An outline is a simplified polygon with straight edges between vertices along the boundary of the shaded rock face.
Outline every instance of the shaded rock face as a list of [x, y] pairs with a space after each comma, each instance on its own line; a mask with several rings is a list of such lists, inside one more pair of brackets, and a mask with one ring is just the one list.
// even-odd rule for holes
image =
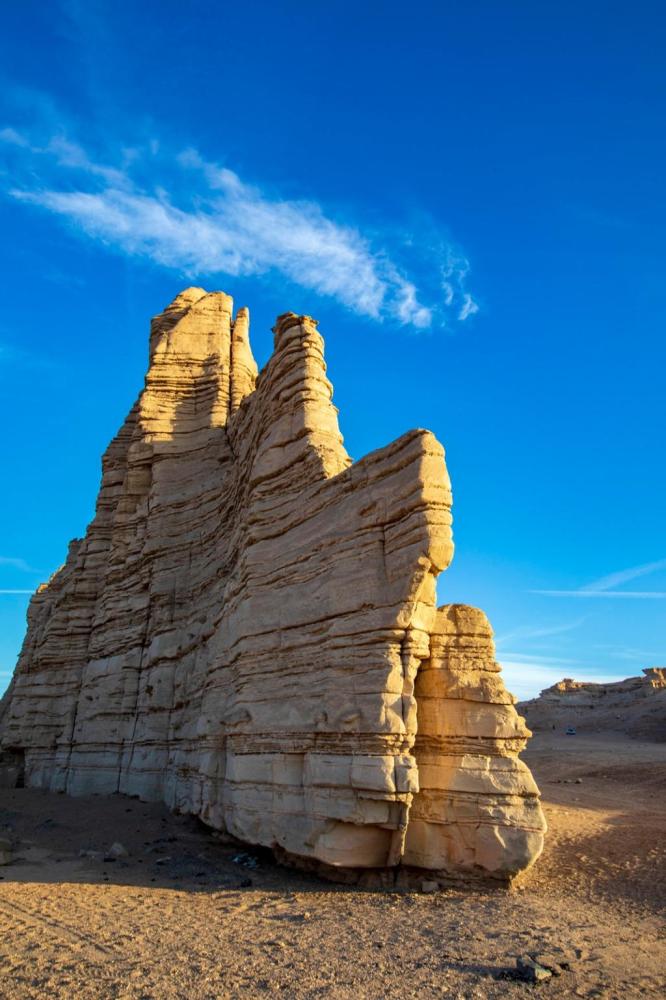
[[429, 432], [417, 430], [353, 464], [343, 446], [315, 320], [290, 314], [278, 317], [273, 356], [260, 375], [251, 353], [247, 309], [233, 317], [230, 297], [191, 287], [152, 322], [146, 386], [103, 458], [103, 475], [95, 516], [84, 538], [71, 543], [66, 563], [31, 599], [26, 639], [3, 709], [2, 746], [22, 758], [26, 785], [76, 794], [119, 792], [165, 803], [249, 842], [342, 868], [389, 868], [404, 863], [453, 875], [507, 878], [533, 863], [541, 849], [545, 826], [532, 776], [517, 756], [529, 735], [502, 683], [487, 620], [479, 610], [462, 606], [435, 607], [435, 580], [452, 558], [450, 487], [441, 446]]
[[644, 668], [641, 675], [607, 683], [583, 682], [567, 678], [542, 691], [539, 697], [520, 703], [518, 707], [525, 712], [531, 725], [540, 729], [558, 728], [573, 725], [584, 731], [619, 731], [636, 738], [644, 738], [661, 742], [666, 741], [666, 667]]

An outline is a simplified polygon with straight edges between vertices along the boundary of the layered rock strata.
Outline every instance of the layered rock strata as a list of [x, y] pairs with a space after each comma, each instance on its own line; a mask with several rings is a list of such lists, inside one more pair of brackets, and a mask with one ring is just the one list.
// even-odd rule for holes
[[191, 287], [152, 322], [146, 385], [106, 454], [95, 516], [84, 538], [71, 543], [66, 563], [31, 599], [26, 638], [3, 710], [2, 743], [6, 753], [22, 759], [25, 784], [74, 794], [117, 792], [159, 801], [248, 842], [340, 867], [389, 868], [406, 864], [447, 873], [507, 878], [530, 865], [541, 851], [544, 826], [536, 785], [517, 755], [529, 735], [498, 675], [488, 620], [474, 608], [452, 605], [436, 609], [435, 578], [452, 560], [451, 496], [443, 449], [430, 432], [416, 430], [353, 464], [343, 446], [315, 320], [290, 313], [277, 318], [272, 359], [259, 375], [250, 349], [248, 310], [233, 315], [230, 297]]
[[535, 729], [561, 729], [573, 726], [582, 733], [600, 731], [623, 732], [631, 737], [666, 742], [666, 667], [643, 668], [642, 675], [606, 683], [587, 682], [566, 678], [541, 692], [538, 698], [522, 702], [519, 706]]

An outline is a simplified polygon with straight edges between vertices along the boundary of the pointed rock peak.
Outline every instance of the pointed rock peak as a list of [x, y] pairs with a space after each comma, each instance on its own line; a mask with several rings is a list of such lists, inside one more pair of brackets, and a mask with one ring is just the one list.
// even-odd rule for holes
[[233, 298], [222, 291], [208, 292], [200, 287], [192, 286], [180, 292], [165, 309], [152, 319], [152, 326], [164, 330], [178, 322], [181, 317], [196, 305], [208, 299], [211, 303], [221, 304], [222, 310], [231, 313], [233, 308]]
[[[228, 357], [233, 299], [223, 291], [209, 292], [199, 287], [193, 286], [184, 290], [159, 314], [152, 319], [150, 338], [150, 360], [152, 364], [157, 351], [171, 350], [177, 345], [174, 336], [178, 338], [178, 349], [187, 354], [191, 348], [198, 357], [202, 350], [212, 353], [220, 353]], [[216, 335], [217, 331], [222, 331], [222, 341]]]
[[312, 317], [307, 315], [299, 315], [292, 312], [288, 312], [277, 317], [275, 325], [273, 328], [274, 338], [274, 348], [277, 349], [288, 337], [288, 331], [295, 327], [300, 327], [307, 332], [317, 332], [318, 321]]
[[249, 336], [249, 327], [250, 315], [248, 306], [245, 306], [238, 309], [233, 326], [233, 337], [234, 341], [239, 340], [248, 340]]
[[174, 308], [182, 308], [191, 305], [208, 294], [206, 290], [200, 287], [194, 286], [190, 286], [179, 293], [166, 309], [168, 310]]
[[152, 318], [151, 322], [150, 345], [150, 357], [152, 361], [156, 347], [164, 333], [175, 326], [191, 307], [191, 306], [208, 294], [203, 288], [191, 287], [180, 292], [163, 311]]
[[254, 391], [258, 374], [258, 367], [252, 353], [249, 334], [249, 311], [248, 307], [241, 307], [238, 312], [232, 326], [230, 412], [235, 413], [244, 398]]

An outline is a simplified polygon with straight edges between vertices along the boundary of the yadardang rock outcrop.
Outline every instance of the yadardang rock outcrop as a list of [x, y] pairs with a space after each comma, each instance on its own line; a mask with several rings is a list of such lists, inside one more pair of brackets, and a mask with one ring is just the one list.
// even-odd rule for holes
[[567, 678], [541, 691], [539, 697], [521, 702], [518, 706], [536, 730], [558, 729], [573, 726], [582, 732], [621, 732], [632, 737], [660, 742], [666, 741], [666, 667], [644, 668], [641, 675], [606, 683], [579, 681]]
[[488, 621], [478, 609], [454, 604], [436, 608], [435, 581], [452, 559], [451, 494], [442, 447], [428, 431], [415, 430], [353, 464], [343, 447], [316, 321], [289, 313], [276, 320], [274, 354], [260, 374], [251, 353], [247, 309], [233, 316], [231, 297], [190, 287], [152, 321], [146, 386], [104, 456], [96, 513], [83, 539], [72, 541], [64, 566], [31, 598], [25, 642], [1, 712], [2, 748], [27, 785], [73, 794], [122, 793], [168, 804], [248, 843], [341, 868], [419, 867], [454, 877], [512, 878], [540, 855], [545, 827], [536, 784], [518, 755], [530, 734], [501, 680]]

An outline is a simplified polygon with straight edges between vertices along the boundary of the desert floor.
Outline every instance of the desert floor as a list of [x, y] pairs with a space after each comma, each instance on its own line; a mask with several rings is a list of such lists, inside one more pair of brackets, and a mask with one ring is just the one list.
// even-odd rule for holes
[[[666, 899], [666, 744], [640, 743], [618, 736], [536, 735], [526, 756], [541, 787], [550, 830], [542, 859], [512, 890], [416, 892], [375, 891], [330, 884], [280, 866], [217, 840], [192, 818], [170, 816], [164, 809], [121, 797], [75, 799], [23, 789], [0, 792], [0, 834], [18, 842], [13, 863], [0, 869], [0, 997], [4, 1000], [89, 1000], [195, 1000], [278, 995], [291, 998], [520, 997], [528, 996], [629, 998], [666, 996], [666, 949], [663, 918]], [[535, 987], [511, 978], [517, 955], [563, 949], [572, 961], [570, 971]], [[115, 841], [123, 842], [130, 856], [112, 862], [79, 856], [79, 851], [104, 851]]]

